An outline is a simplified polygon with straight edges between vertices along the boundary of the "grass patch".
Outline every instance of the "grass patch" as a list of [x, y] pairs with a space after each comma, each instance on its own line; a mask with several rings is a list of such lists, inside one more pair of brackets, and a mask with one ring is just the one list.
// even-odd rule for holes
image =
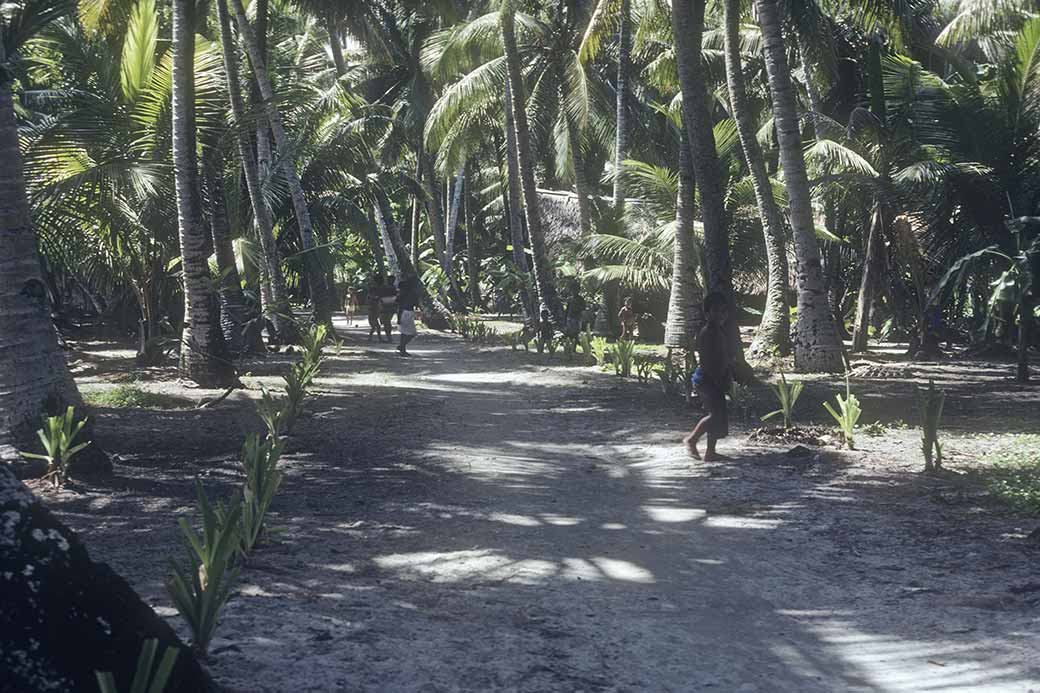
[[170, 395], [150, 392], [132, 384], [122, 384], [108, 390], [84, 393], [85, 401], [89, 406], [111, 408], [173, 409], [184, 408], [190, 406], [190, 402], [182, 398]]
[[991, 465], [984, 473], [990, 492], [1002, 501], [1017, 510], [1040, 515], [1040, 435], [1018, 435], [1008, 442], [998, 446], [986, 456], [985, 461]]

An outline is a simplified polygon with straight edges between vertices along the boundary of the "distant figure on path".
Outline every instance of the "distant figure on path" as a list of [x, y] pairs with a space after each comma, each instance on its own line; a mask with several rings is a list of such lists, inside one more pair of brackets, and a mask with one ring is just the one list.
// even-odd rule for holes
[[572, 294], [567, 306], [565, 319], [564, 332], [567, 337], [576, 338], [582, 330], [585, 315], [587, 308], [586, 300], [580, 295], [580, 290], [575, 282], [572, 288]]
[[406, 357], [411, 356], [406, 347], [413, 340], [417, 333], [415, 317], [415, 307], [419, 300], [418, 277], [410, 276], [403, 279], [399, 287], [399, 292], [397, 301], [398, 311], [398, 327], [400, 334], [400, 342], [397, 350], [400, 355]]
[[377, 276], [369, 286], [368, 295], [368, 319], [370, 328], [369, 341], [374, 333], [380, 342], [384, 342], [383, 333], [385, 332], [387, 342], [392, 342], [392, 318], [396, 310], [397, 292], [392, 286], [387, 284], [384, 276]]
[[618, 319], [621, 326], [620, 340], [636, 340], [636, 329], [638, 316], [634, 308], [634, 299], [631, 297], [626, 297], [622, 308], [618, 314]]
[[684, 440], [690, 455], [696, 459], [702, 459], [697, 446], [702, 435], [707, 435], [707, 447], [703, 459], [709, 461], [729, 458], [716, 452], [716, 441], [728, 435], [728, 417], [726, 397], [732, 378], [734, 357], [729, 346], [725, 325], [729, 317], [728, 302], [724, 294], [712, 291], [704, 300], [704, 311], [707, 321], [697, 337], [699, 365], [693, 376], [694, 385], [708, 414], [699, 421], [694, 429]]

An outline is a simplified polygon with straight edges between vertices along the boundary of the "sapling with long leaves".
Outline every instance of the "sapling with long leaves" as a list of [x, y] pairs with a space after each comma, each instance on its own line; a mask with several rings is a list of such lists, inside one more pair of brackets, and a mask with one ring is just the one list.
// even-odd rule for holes
[[241, 522], [241, 549], [243, 554], [250, 554], [265, 532], [265, 518], [274, 496], [281, 484], [284, 475], [277, 469], [283, 445], [274, 439], [261, 440], [260, 436], [255, 434], [249, 436], [244, 443], [242, 453], [242, 464], [247, 476], [243, 491]]
[[936, 389], [934, 382], [930, 379], [928, 389], [916, 388], [917, 400], [922, 422], [922, 450], [925, 460], [925, 472], [939, 471], [942, 467], [943, 455], [942, 446], [938, 437], [938, 431], [945, 403], [945, 391]]
[[[179, 654], [178, 647], [165, 647], [162, 657], [156, 666], [155, 662], [158, 651], [158, 639], [145, 639], [138, 657], [134, 675], [129, 688], [125, 693], [164, 693]], [[119, 693], [115, 678], [111, 672], [104, 672], [96, 671], [95, 675], [97, 679], [100, 693]]]
[[205, 657], [218, 621], [220, 611], [226, 603], [239, 571], [237, 557], [240, 551], [242, 506], [241, 497], [236, 493], [225, 513], [218, 512], [207, 496], [201, 482], [196, 480], [197, 502], [202, 524], [200, 533], [184, 518], [178, 519], [188, 551], [188, 566], [184, 567], [171, 560], [172, 572], [167, 581], [167, 590], [178, 611], [188, 624], [192, 633], [193, 647], [201, 657]]
[[602, 366], [606, 364], [609, 356], [609, 344], [607, 339], [601, 336], [590, 338], [589, 346], [589, 352], [597, 366]]
[[50, 478], [55, 487], [60, 487], [68, 480], [70, 464], [74, 456], [90, 445], [90, 441], [76, 444], [75, 440], [87, 423], [87, 419], [76, 422], [74, 407], [69, 406], [63, 416], [43, 416], [43, 428], [37, 430], [37, 435], [45, 450], [44, 454], [25, 452], [19, 453], [25, 458], [42, 460], [47, 463], [47, 470], [44, 478]]
[[849, 375], [847, 371], [845, 375], [846, 392], [844, 399], [840, 394], [836, 395], [837, 408], [833, 407], [829, 402], [824, 402], [823, 407], [836, 421], [842, 434], [843, 443], [850, 449], [854, 449], [854, 432], [862, 412], [858, 398], [851, 393]]
[[777, 396], [780, 408], [765, 415], [760, 419], [764, 422], [776, 416], [781, 415], [783, 420], [783, 426], [785, 430], [791, 428], [793, 408], [804, 388], [804, 384], [801, 380], [788, 383], [782, 369], [780, 375], [780, 382], [771, 386]]
[[261, 399], [256, 403], [257, 412], [267, 429], [269, 439], [278, 440], [283, 432], [285, 420], [288, 415], [287, 406], [287, 400], [277, 399], [265, 388], [261, 385]]
[[620, 340], [615, 344], [614, 355], [615, 372], [619, 377], [626, 378], [631, 376], [634, 361], [635, 349], [635, 342], [632, 340]]

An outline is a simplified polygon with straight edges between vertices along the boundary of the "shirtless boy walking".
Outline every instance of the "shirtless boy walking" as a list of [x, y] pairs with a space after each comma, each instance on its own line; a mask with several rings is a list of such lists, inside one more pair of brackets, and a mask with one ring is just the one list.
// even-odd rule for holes
[[728, 412], [725, 398], [732, 378], [733, 358], [725, 330], [726, 321], [729, 317], [728, 302], [724, 294], [712, 291], [704, 300], [703, 307], [707, 322], [697, 337], [699, 365], [693, 376], [693, 383], [708, 414], [699, 421], [694, 429], [684, 440], [690, 455], [697, 459], [702, 459], [697, 445], [702, 436], [707, 436], [707, 446], [703, 457], [705, 461], [729, 459], [716, 451], [717, 440], [728, 436]]

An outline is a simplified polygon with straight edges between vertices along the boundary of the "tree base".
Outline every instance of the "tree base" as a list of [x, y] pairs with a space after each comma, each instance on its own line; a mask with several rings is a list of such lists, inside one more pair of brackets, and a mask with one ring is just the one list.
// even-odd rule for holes
[[4, 671], [2, 690], [21, 691], [68, 690], [84, 691], [97, 690], [96, 671], [109, 671], [115, 676], [118, 690], [129, 690], [142, 644], [147, 639], [158, 639], [160, 651], [174, 647], [179, 653], [166, 690], [173, 691], [208, 691], [214, 688], [206, 672], [169, 625], [141, 600], [128, 583], [106, 564], [92, 562], [79, 538], [55, 517], [5, 468], [0, 466], [0, 515], [10, 521], [0, 525], [0, 589], [4, 596], [4, 607], [0, 612], [0, 671]]

